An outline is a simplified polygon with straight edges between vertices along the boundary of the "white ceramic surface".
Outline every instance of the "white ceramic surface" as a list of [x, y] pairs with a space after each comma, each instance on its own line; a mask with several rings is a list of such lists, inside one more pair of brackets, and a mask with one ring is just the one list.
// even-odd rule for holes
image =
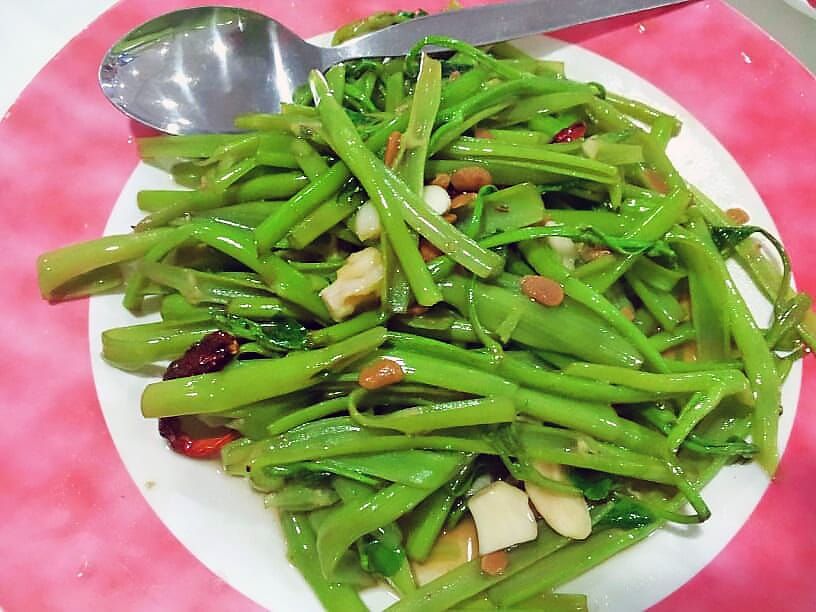
[[810, 3], [806, 0], [785, 0], [785, 2], [809, 17], [816, 19], [816, 8]]

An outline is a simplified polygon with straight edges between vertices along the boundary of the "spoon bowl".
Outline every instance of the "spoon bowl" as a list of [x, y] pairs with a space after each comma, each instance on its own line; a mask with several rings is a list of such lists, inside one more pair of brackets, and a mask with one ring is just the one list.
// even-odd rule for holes
[[278, 112], [281, 102], [291, 100], [295, 87], [306, 81], [310, 68], [324, 68], [322, 49], [308, 43], [274, 20], [253, 11], [233, 8], [203, 7], [169, 13], [151, 21], [131, 32], [107, 53], [100, 67], [99, 79], [103, 92], [114, 105], [131, 118], [171, 134], [198, 132], [233, 132], [235, 115], [248, 112]]

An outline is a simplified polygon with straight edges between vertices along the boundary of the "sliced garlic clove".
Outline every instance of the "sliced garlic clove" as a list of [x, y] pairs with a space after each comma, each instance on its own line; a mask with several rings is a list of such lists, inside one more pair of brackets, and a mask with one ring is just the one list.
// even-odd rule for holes
[[[569, 238], [558, 236], [551, 236], [546, 239], [549, 245], [558, 255], [562, 263], [567, 269], [572, 270], [575, 268], [575, 261], [578, 254], [578, 250], [576, 244]], [[552, 221], [546, 223], [546, 227], [557, 226], [558, 224]]]
[[476, 529], [472, 520], [466, 517], [462, 519], [457, 526], [439, 537], [426, 561], [412, 563], [412, 568], [415, 580], [419, 586], [426, 584], [475, 558], [478, 547]]
[[448, 212], [451, 207], [451, 199], [447, 191], [443, 188], [437, 185], [426, 185], [423, 189], [423, 198], [425, 202], [435, 214], [442, 215]]
[[[530, 482], [525, 482], [525, 488], [534, 506], [545, 521], [555, 532], [568, 538], [581, 540], [586, 538], [590, 535], [592, 528], [591, 518], [586, 501], [580, 493], [567, 493], [550, 490]], [[563, 467], [558, 464], [538, 461], [533, 464], [537, 471], [547, 478], [560, 482], [566, 481], [567, 477]]]
[[517, 544], [533, 540], [537, 537], [537, 523], [529, 505], [529, 499], [525, 492], [502, 481], [496, 481], [481, 490], [468, 500], [468, 507], [475, 523], [478, 535], [480, 556]]
[[371, 239], [379, 237], [381, 233], [381, 224], [375, 205], [369, 201], [367, 201], [358, 208], [352, 221], [352, 230], [362, 242]]

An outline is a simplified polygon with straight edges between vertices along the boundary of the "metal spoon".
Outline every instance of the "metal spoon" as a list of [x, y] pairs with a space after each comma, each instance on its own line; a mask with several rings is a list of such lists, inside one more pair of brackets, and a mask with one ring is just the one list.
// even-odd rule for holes
[[235, 131], [233, 120], [236, 115], [248, 112], [279, 112], [281, 102], [290, 101], [296, 87], [306, 81], [310, 68], [325, 69], [334, 64], [349, 59], [402, 55], [408, 52], [418, 39], [431, 34], [441, 34], [476, 44], [488, 44], [656, 7], [674, 4], [685, 0], [523, 0], [515, 3], [484, 6], [413, 19], [361, 37], [340, 46], [327, 48], [309, 44], [275, 20], [255, 12], [236, 8], [204, 7], [176, 11], [151, 20], [128, 34], [106, 54], [99, 71], [99, 82], [106, 97], [125, 114], [146, 125], [171, 134]]

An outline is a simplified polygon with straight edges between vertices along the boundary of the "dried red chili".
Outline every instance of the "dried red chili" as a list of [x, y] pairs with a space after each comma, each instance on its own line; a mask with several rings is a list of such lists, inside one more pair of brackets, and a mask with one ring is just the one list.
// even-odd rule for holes
[[[183, 356], [170, 363], [162, 379], [168, 380], [219, 371], [225, 367], [240, 350], [236, 337], [223, 331], [216, 331], [207, 335], [187, 350]], [[217, 455], [221, 448], [241, 436], [237, 431], [227, 431], [215, 436], [194, 439], [182, 430], [182, 420], [178, 417], [164, 417], [159, 419], [158, 429], [161, 436], [165, 438], [174, 451], [192, 458], [209, 458]]]
[[574, 124], [561, 130], [552, 138], [551, 143], [567, 143], [584, 137], [586, 133], [586, 125], [580, 122]]
[[183, 356], [170, 363], [162, 379], [168, 380], [218, 371], [224, 368], [238, 352], [239, 348], [237, 339], [230, 334], [222, 331], [216, 331], [207, 335], [200, 341], [187, 350]]
[[192, 458], [209, 458], [217, 456], [221, 448], [230, 442], [240, 437], [239, 433], [235, 431], [229, 431], [217, 436], [194, 439], [188, 434], [181, 430], [181, 419], [177, 417], [164, 417], [159, 419], [158, 427], [160, 435], [166, 439], [173, 451]]

